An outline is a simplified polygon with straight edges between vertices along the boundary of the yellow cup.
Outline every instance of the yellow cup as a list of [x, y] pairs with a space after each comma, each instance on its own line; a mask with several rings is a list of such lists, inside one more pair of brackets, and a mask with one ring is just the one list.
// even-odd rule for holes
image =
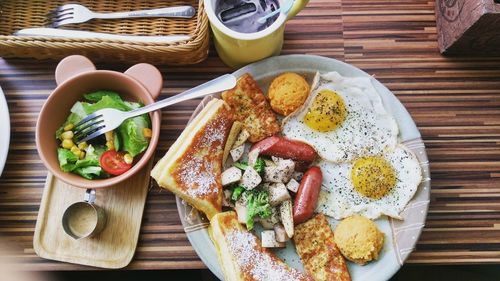
[[[305, 7], [309, 0], [295, 0], [287, 16], [280, 12], [279, 16], [272, 25], [261, 31], [253, 33], [243, 33], [232, 30], [225, 26], [218, 18], [215, 13], [215, 6], [218, 0], [204, 0], [204, 6], [212, 28], [214, 41], [217, 52], [219, 56], [225, 64], [233, 68], [238, 68], [247, 64], [253, 62], [272, 56], [280, 54], [282, 48], [283, 42], [284, 29], [286, 21], [293, 17]], [[287, 0], [279, 0], [281, 6]]]

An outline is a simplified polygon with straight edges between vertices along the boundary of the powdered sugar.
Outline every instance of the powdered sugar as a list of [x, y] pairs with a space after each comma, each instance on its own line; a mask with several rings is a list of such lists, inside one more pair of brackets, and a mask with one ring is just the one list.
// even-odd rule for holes
[[227, 242], [231, 253], [235, 258], [240, 268], [249, 276], [254, 278], [250, 280], [263, 281], [278, 281], [307, 280], [307, 278], [301, 273], [295, 269], [287, 267], [287, 265], [272, 258], [271, 254], [261, 248], [257, 239], [253, 234], [245, 231], [234, 230], [226, 234]]
[[216, 180], [214, 176], [215, 172], [214, 169], [214, 165], [210, 162], [205, 161], [202, 157], [198, 157], [193, 155], [188, 158], [188, 160], [183, 163], [179, 175], [182, 182], [191, 187], [186, 190], [189, 195], [195, 197], [206, 196], [210, 194], [215, 193], [218, 189]]

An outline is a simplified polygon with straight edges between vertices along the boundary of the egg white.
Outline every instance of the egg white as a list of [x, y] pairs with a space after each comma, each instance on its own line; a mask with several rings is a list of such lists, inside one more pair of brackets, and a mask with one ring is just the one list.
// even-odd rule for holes
[[354, 163], [333, 163], [326, 161], [320, 161], [319, 165], [323, 175], [322, 189], [318, 201], [316, 212], [323, 213], [336, 219], [342, 219], [355, 214], [359, 214], [371, 219], [376, 219], [382, 215], [386, 215], [394, 218], [401, 219], [400, 214], [416, 192], [422, 179], [422, 172], [418, 159], [406, 146], [399, 144], [394, 150], [385, 152], [382, 156], [390, 163], [394, 170], [396, 175], [396, 183], [389, 193], [379, 199], [373, 199], [363, 196], [355, 190], [351, 178], [351, 171]]
[[[321, 75], [317, 74], [313, 83], [311, 93], [302, 107], [283, 120], [282, 134], [289, 138], [303, 141], [314, 147], [322, 159], [333, 162], [348, 162], [361, 156], [381, 154], [384, 150], [394, 148], [397, 143], [398, 128], [395, 120], [386, 110], [379, 95], [371, 82], [370, 78], [362, 77], [344, 77], [336, 72], [330, 72]], [[347, 117], [338, 128], [328, 132], [320, 132], [311, 128], [304, 123], [304, 117], [317, 94], [324, 89], [328, 89], [337, 93], [344, 101], [347, 111]]]

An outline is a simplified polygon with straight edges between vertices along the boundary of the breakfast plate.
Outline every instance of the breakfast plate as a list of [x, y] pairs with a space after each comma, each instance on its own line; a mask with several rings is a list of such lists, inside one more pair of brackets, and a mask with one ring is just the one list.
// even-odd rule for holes
[[3, 92], [0, 86], [0, 176], [2, 175], [3, 169], [6, 161], [9, 148], [10, 136], [10, 121], [8, 108], [6, 100]]
[[[429, 165], [424, 145], [419, 132], [410, 115], [394, 94], [374, 78], [360, 69], [337, 60], [318, 56], [306, 55], [290, 55], [273, 57], [244, 67], [233, 73], [237, 78], [246, 73], [251, 74], [265, 94], [274, 77], [285, 72], [295, 72], [303, 75], [310, 83], [316, 72], [324, 73], [335, 71], [346, 77], [368, 77], [381, 97], [383, 105], [394, 118], [399, 128], [398, 141], [405, 145], [416, 155], [422, 170], [422, 180], [415, 195], [401, 213], [402, 220], [383, 217], [375, 221], [379, 229], [384, 233], [386, 238], [383, 249], [377, 261], [362, 266], [349, 262], [348, 267], [352, 280], [388, 280], [403, 264], [414, 248], [425, 222], [430, 194], [430, 176]], [[182, 200], [177, 198], [178, 211], [184, 228], [193, 247], [202, 260], [215, 275], [222, 280], [223, 275], [217, 259], [217, 252], [210, 238], [207, 229], [210, 223], [205, 217]], [[304, 270], [292, 243], [288, 242], [287, 247], [274, 252], [289, 265], [298, 269]], [[200, 112], [212, 97], [207, 97], [202, 101], [193, 114], [192, 119]], [[338, 222], [330, 218], [330, 223], [333, 227]]]

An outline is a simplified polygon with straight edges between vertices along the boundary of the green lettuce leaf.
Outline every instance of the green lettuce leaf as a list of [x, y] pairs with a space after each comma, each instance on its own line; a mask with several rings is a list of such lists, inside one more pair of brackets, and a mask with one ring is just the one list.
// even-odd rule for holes
[[112, 91], [100, 90], [101, 91], [92, 92], [94, 93], [85, 94], [84, 97], [88, 102], [99, 102], [104, 96], [108, 96], [113, 99], [117, 100], [122, 101], [122, 100], [118, 93]]
[[88, 166], [86, 167], [76, 168], [73, 172], [78, 174], [85, 178], [90, 179], [94, 179], [100, 177], [102, 173], [103, 172], [101, 167], [99, 166]]
[[58, 151], [58, 158], [60, 167], [62, 171], [67, 172], [71, 172], [75, 167], [76, 162], [78, 161], [78, 157], [75, 156], [70, 150], [63, 148], [58, 148], [57, 153]]
[[134, 118], [128, 119], [118, 128], [118, 133], [121, 138], [123, 151], [127, 152], [134, 157], [144, 151], [148, 147], [149, 143], [149, 139], [144, 136], [143, 129], [145, 128], [149, 128], [149, 116], [146, 114]]

